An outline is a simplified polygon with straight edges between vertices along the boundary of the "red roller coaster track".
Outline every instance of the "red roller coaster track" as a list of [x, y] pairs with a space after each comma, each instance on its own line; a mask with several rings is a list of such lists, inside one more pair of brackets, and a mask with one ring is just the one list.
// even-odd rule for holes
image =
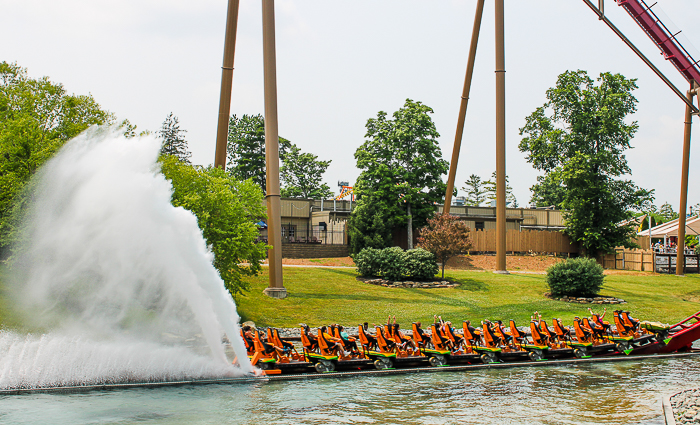
[[665, 58], [671, 62], [685, 78], [689, 82], [694, 81], [700, 83], [700, 70], [697, 65], [698, 63], [676, 37], [681, 32], [672, 33], [668, 28], [651, 9], [654, 6], [648, 6], [644, 0], [615, 0], [617, 4], [623, 7], [654, 42], [658, 46]]

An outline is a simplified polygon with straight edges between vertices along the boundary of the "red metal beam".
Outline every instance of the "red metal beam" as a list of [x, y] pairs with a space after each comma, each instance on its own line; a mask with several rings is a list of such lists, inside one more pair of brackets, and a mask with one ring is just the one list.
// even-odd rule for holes
[[651, 9], [644, 0], [615, 0], [618, 5], [623, 7], [629, 14], [655, 43], [663, 53], [664, 57], [672, 63], [684, 77], [689, 82], [693, 81], [700, 82], [700, 70], [697, 65], [696, 61], [676, 38], [677, 34], [673, 34]]

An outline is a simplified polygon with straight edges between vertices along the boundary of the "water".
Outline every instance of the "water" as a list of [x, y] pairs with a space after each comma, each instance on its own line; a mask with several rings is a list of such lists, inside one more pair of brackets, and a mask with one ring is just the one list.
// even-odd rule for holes
[[325, 378], [303, 381], [125, 390], [66, 395], [35, 394], [0, 398], [0, 423], [17, 424], [133, 424], [347, 424], [351, 423], [382, 424], [663, 424], [660, 396], [700, 385], [700, 359], [685, 358], [604, 364], [593, 364], [477, 371], [346, 378]]
[[[116, 128], [94, 127], [67, 143], [56, 156], [43, 167], [37, 178], [37, 195], [27, 222], [26, 241], [16, 259], [9, 287], [16, 309], [23, 313], [23, 322], [38, 332], [30, 335], [0, 330], [0, 388], [7, 388], [219, 377], [248, 373], [251, 369], [238, 329], [239, 318], [234, 304], [212, 264], [212, 258], [192, 213], [170, 205], [171, 185], [160, 173], [156, 161], [160, 147], [160, 141], [151, 136], [125, 139]], [[224, 334], [232, 341], [233, 354], [245, 364], [233, 367], [222, 342]]]

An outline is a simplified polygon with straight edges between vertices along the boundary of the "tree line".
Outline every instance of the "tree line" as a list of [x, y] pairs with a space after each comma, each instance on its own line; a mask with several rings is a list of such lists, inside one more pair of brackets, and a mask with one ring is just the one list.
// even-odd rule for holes
[[[526, 118], [519, 147], [533, 167], [543, 173], [531, 189], [534, 206], [557, 206], [565, 211], [566, 233], [591, 256], [620, 245], [629, 246], [635, 230], [632, 225], [617, 225], [644, 211], [668, 219], [675, 214], [668, 203], [656, 210], [653, 190], [642, 189], [625, 177], [632, 173], [624, 155], [639, 125], [626, 119], [636, 110], [636, 81], [618, 74], [602, 73], [595, 80], [581, 70], [562, 73], [546, 94], [547, 101]], [[266, 189], [264, 119], [261, 115], [232, 116], [229, 122], [227, 170], [192, 164], [185, 130], [181, 128], [178, 118], [171, 112], [155, 134], [161, 141], [161, 171], [173, 184], [172, 204], [192, 210], [214, 255], [214, 262], [232, 296], [247, 290], [243, 277], [259, 273], [266, 246], [258, 241], [256, 223], [265, 217], [262, 201]], [[414, 230], [423, 229], [434, 214], [436, 204], [443, 202], [448, 165], [438, 147], [439, 134], [431, 117], [433, 110], [422, 102], [409, 99], [391, 115], [383, 111], [368, 119], [363, 143], [354, 154], [360, 174], [355, 183], [356, 207], [348, 222], [352, 253], [366, 247], [379, 248], [391, 246], [394, 229], [405, 228], [411, 243]], [[19, 65], [2, 62], [0, 66], [0, 255], [7, 260], [21, 228], [21, 218], [32, 197], [32, 175], [69, 140], [91, 125], [118, 124], [126, 137], [136, 137], [136, 127], [127, 120], [117, 123], [113, 114], [101, 108], [91, 96], [68, 94], [63, 86], [46, 78], [32, 79]], [[333, 196], [322, 176], [332, 161], [304, 152], [289, 140], [280, 138], [282, 196], [320, 199]], [[495, 197], [495, 174], [485, 181], [473, 173], [462, 187], [469, 205], [481, 205]], [[517, 199], [509, 192], [510, 206], [517, 206]]]

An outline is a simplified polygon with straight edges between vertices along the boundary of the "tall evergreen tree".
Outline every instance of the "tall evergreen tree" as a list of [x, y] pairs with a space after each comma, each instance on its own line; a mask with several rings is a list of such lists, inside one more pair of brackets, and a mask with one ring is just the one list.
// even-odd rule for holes
[[188, 149], [188, 145], [184, 135], [187, 131], [180, 128], [178, 118], [171, 112], [166, 118], [162, 124], [161, 129], [156, 132], [157, 136], [162, 139], [161, 154], [174, 156], [184, 163], [190, 163], [191, 153]]
[[[253, 115], [231, 116], [229, 121], [227, 145], [227, 171], [239, 180], [245, 180], [252, 179], [266, 194], [266, 179], [265, 140], [264, 119], [262, 115]], [[285, 156], [292, 144], [286, 139], [279, 137], [279, 153], [280, 161], [284, 161]]]
[[[490, 202], [495, 201], [497, 197], [496, 188], [496, 184], [497, 178], [495, 170], [492, 174], [490, 179], [483, 182], [485, 200]], [[509, 184], [508, 176], [505, 177], [506, 193], [506, 200], [508, 207], [515, 208], [519, 207], [516, 199], [512, 192], [512, 188]]]
[[483, 182], [479, 176], [473, 173], [466, 182], [464, 187], [462, 187], [462, 191], [466, 192], [466, 205], [473, 206], [482, 206], [482, 203], [486, 200], [485, 193], [486, 193]]

